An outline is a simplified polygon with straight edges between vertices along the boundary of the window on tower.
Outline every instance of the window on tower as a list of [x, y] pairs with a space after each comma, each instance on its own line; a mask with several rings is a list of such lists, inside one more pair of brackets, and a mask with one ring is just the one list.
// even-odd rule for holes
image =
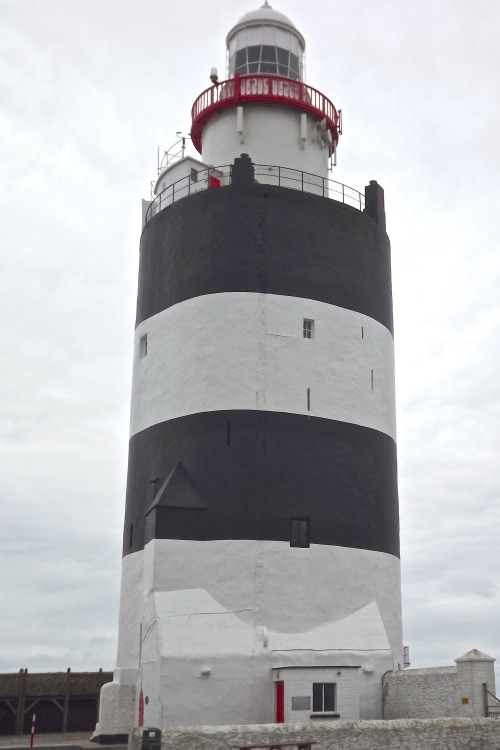
[[314, 320], [310, 319], [303, 319], [303, 338], [310, 339], [314, 338]]
[[146, 334], [140, 338], [139, 343], [139, 356], [142, 358], [146, 357], [148, 353], [148, 347], [147, 334]]
[[310, 547], [310, 518], [291, 518], [290, 541], [290, 547], [297, 547], [306, 548]]

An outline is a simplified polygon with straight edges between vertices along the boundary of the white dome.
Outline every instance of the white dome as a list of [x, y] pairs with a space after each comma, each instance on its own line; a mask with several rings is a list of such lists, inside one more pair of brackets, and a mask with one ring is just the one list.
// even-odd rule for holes
[[227, 34], [226, 42], [228, 46], [231, 38], [239, 31], [245, 28], [257, 26], [268, 25], [288, 30], [295, 34], [299, 39], [304, 50], [305, 48], [305, 42], [304, 38], [289, 18], [283, 14], [273, 9], [266, 0], [265, 4], [258, 9], [247, 13], [243, 16]]

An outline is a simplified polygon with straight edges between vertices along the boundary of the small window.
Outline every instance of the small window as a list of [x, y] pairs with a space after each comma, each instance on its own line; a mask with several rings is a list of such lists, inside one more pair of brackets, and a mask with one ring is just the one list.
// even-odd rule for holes
[[336, 683], [313, 683], [313, 713], [335, 712], [336, 708]]
[[303, 322], [303, 337], [307, 339], [312, 339], [314, 336], [314, 320], [308, 319], [304, 319]]
[[307, 518], [291, 518], [290, 545], [291, 547], [310, 548], [310, 520]]
[[191, 168], [190, 175], [191, 182], [196, 183], [198, 180], [198, 172], [195, 168]]
[[147, 356], [148, 352], [148, 347], [147, 334], [140, 338], [139, 345], [139, 354], [141, 358], [143, 358]]

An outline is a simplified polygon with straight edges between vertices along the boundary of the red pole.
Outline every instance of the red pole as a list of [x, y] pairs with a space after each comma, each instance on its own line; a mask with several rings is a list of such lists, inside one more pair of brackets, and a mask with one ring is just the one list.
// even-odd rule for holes
[[32, 717], [31, 733], [30, 740], [30, 748], [33, 747], [34, 741], [35, 732], [36, 718], [36, 714], [33, 714]]
[[144, 726], [144, 697], [142, 688], [141, 687], [139, 698], [139, 707], [138, 720], [138, 724], [139, 728]]

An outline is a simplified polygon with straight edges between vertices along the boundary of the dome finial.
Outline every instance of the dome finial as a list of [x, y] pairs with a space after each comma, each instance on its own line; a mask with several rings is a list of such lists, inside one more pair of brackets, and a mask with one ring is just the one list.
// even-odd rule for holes
[[268, 8], [272, 9], [272, 6], [269, 5], [268, 0], [265, 0], [264, 4], [261, 6], [261, 10], [263, 8]]

